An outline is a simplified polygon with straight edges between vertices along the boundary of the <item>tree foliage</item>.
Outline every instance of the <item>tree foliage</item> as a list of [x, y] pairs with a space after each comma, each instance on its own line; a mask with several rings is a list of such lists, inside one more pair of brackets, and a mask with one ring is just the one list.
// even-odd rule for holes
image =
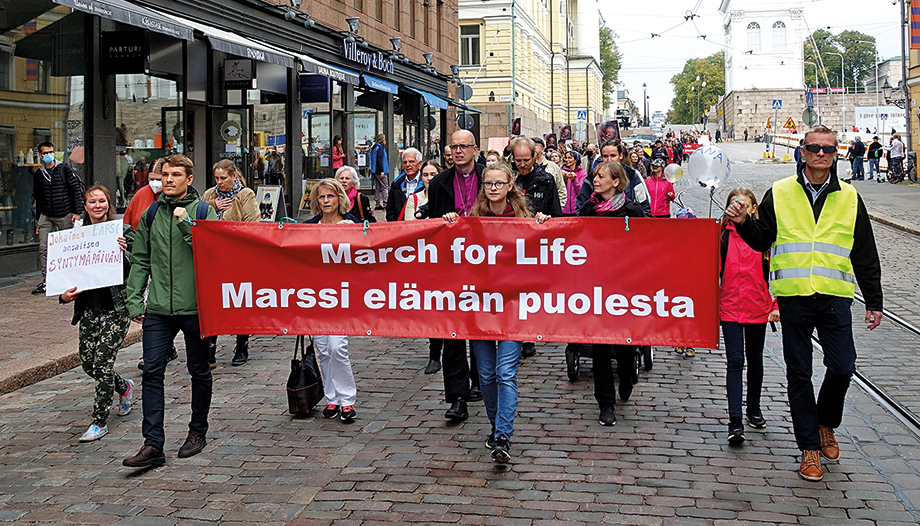
[[[821, 68], [822, 61], [831, 87], [839, 87], [844, 85], [841, 79], [841, 56], [833, 53], [843, 54], [844, 79], [849, 92], [858, 87], [865, 81], [874, 86], [875, 50], [875, 38], [857, 31], [848, 30], [835, 35], [824, 29], [820, 29], [811, 34], [819, 52], [817, 54], [810, 38], [804, 42], [805, 70], [805, 82], [807, 87], [829, 87]], [[815, 78], [815, 68], [814, 63], [818, 66], [818, 79]], [[816, 60], [819, 53], [821, 61]]]
[[611, 103], [611, 96], [618, 81], [618, 76], [621, 65], [621, 55], [615, 41], [616, 34], [609, 27], [600, 27], [600, 69], [602, 73], [602, 78], [603, 108], [608, 108]]
[[689, 59], [685, 64], [683, 70], [671, 78], [671, 82], [675, 95], [671, 103], [671, 109], [668, 114], [669, 122], [677, 124], [687, 124], [698, 123], [702, 114], [724, 94], [725, 79], [724, 74], [724, 51], [720, 51], [705, 58]]

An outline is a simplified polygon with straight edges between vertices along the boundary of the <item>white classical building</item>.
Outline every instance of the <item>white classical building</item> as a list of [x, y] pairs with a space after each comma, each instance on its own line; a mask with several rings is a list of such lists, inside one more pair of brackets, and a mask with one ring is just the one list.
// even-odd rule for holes
[[[792, 118], [798, 123], [805, 108], [805, 99], [803, 43], [808, 34], [803, 17], [803, 0], [722, 0], [719, 9], [724, 15], [723, 26], [725, 38], [725, 95], [717, 109], [722, 118], [710, 118], [710, 122], [720, 121], [727, 134], [734, 132], [736, 139], [747, 128], [751, 134], [763, 132], [776, 116], [780, 126]], [[783, 101], [782, 111], [774, 112], [773, 100]]]
[[722, 0], [720, 10], [724, 15], [723, 27], [725, 35], [725, 80], [726, 92], [767, 89], [804, 89], [803, 42], [807, 34], [802, 15], [802, 0], [775, 0], [771, 2], [760, 0]]

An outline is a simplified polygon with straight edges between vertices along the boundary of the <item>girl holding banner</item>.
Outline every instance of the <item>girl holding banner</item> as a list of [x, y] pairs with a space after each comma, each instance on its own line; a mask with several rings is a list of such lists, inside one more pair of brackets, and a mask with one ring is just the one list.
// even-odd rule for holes
[[[491, 457], [498, 462], [505, 463], [510, 461], [510, 439], [512, 435], [518, 394], [517, 371], [523, 342], [471, 340], [471, 348], [476, 358], [483, 400], [493, 430], [485, 443], [491, 450]], [[510, 166], [502, 161], [486, 167], [483, 172], [483, 183], [471, 211], [470, 216], [501, 217], [534, 217], [529, 210], [527, 200], [515, 184]], [[453, 211], [442, 216], [449, 222], [456, 222], [459, 216]], [[536, 213], [536, 222], [542, 223], [549, 219], [548, 215]]]
[[[64, 292], [59, 299], [60, 303], [74, 302], [73, 326], [79, 324], [79, 354], [83, 369], [95, 382], [95, 399], [91, 425], [80, 438], [80, 442], [96, 441], [107, 434], [107, 420], [114, 391], [119, 393], [118, 416], [124, 416], [130, 412], [134, 385], [131, 380], [124, 380], [114, 372], [114, 364], [118, 350], [127, 333], [130, 323], [126, 301], [124, 282], [116, 286], [80, 291], [73, 287]], [[84, 206], [83, 221], [86, 226], [115, 220], [115, 207], [111, 206], [110, 192], [103, 186], [96, 185], [89, 188], [84, 194]], [[124, 224], [123, 235], [117, 239], [123, 253], [124, 277], [128, 275], [129, 267], [127, 255], [131, 253], [134, 239], [134, 229], [128, 224]]]

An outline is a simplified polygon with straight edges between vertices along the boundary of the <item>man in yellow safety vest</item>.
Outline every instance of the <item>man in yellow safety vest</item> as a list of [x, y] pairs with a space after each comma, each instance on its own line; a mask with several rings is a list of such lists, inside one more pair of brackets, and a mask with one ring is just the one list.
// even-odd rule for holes
[[[865, 300], [867, 329], [872, 330], [880, 324], [883, 310], [880, 263], [870, 222], [865, 205], [853, 186], [841, 183], [836, 174], [837, 139], [834, 131], [820, 125], [806, 133], [802, 150], [804, 164], [799, 165], [797, 175], [777, 181], [765, 194], [758, 209], [759, 219], [749, 217], [742, 203], [734, 202], [725, 214], [736, 223], [737, 233], [756, 251], [771, 250], [770, 275], [772, 291], [777, 298], [782, 324], [783, 349], [787, 372], [787, 391], [797, 445], [803, 452], [799, 473], [805, 480], [820, 481], [823, 477], [820, 455], [831, 461], [839, 459], [839, 449], [833, 430], [841, 424], [845, 396], [855, 367], [856, 354], [852, 332], [851, 306], [857, 282]], [[812, 380], [812, 344], [810, 338], [816, 328], [823, 350], [826, 373], [816, 402]]]

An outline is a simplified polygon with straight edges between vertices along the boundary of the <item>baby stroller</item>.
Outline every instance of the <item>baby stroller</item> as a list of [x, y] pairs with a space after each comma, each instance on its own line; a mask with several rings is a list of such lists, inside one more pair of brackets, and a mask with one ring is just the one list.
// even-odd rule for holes
[[[570, 382], [574, 383], [577, 379], [580, 371], [580, 358], [591, 358], [593, 346], [590, 344], [570, 344], [566, 346], [565, 354], [567, 373]], [[654, 349], [650, 346], [639, 346], [634, 353], [633, 358], [633, 366], [630, 368], [633, 373], [633, 384], [637, 384], [639, 380], [639, 373], [642, 368], [647, 372], [651, 370], [653, 366]]]

